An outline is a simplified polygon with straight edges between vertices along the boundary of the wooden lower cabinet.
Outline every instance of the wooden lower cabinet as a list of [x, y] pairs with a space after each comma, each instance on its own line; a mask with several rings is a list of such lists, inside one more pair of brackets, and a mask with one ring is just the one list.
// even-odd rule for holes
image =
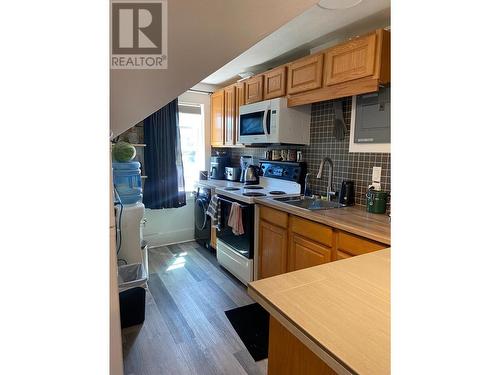
[[217, 238], [216, 233], [217, 230], [215, 226], [211, 226], [210, 246], [215, 249], [216, 247], [216, 242]]
[[336, 375], [337, 373], [333, 370], [315, 354], [273, 317], [271, 315], [270, 319], [268, 369], [268, 375]]
[[290, 234], [289, 249], [289, 256], [288, 271], [294, 271], [330, 262], [332, 259], [332, 254], [333, 250], [331, 247], [327, 247], [295, 233], [291, 232]]
[[358, 236], [345, 232], [339, 230], [337, 237], [337, 260], [348, 258], [352, 256], [360, 255], [383, 249], [390, 246], [380, 243]]
[[281, 274], [287, 272], [287, 239], [288, 233], [287, 229], [270, 223], [261, 219], [259, 227], [259, 278], [265, 278]]
[[319, 265], [333, 261], [345, 259], [390, 247], [388, 245], [349, 233], [335, 229], [329, 226], [268, 207], [259, 205], [259, 216], [258, 261], [258, 278], [260, 279]]

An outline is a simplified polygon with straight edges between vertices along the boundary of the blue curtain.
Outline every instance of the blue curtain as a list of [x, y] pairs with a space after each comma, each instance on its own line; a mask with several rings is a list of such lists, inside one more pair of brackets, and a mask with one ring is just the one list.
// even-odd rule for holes
[[145, 183], [143, 194], [143, 202], [146, 208], [156, 209], [167, 208], [177, 208], [185, 205], [186, 201], [179, 126], [179, 121], [178, 100], [177, 98], [144, 120], [144, 140], [146, 144], [144, 152], [145, 173], [148, 177]]

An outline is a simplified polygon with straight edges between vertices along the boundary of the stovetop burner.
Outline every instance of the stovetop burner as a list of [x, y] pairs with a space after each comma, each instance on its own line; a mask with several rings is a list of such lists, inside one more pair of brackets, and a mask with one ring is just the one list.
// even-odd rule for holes
[[260, 189], [264, 189], [262, 188], [264, 187], [255, 185], [252, 185], [248, 186], [244, 186], [244, 189], [251, 189], [255, 190]]
[[233, 191], [240, 190], [239, 188], [235, 187], [228, 187], [224, 188], [224, 190], [229, 191]]
[[266, 194], [258, 192], [246, 192], [241, 195], [251, 197], [256, 197], [265, 196]]
[[275, 190], [277, 191], [270, 191], [269, 194], [272, 195], [283, 195], [287, 193], [283, 191], [279, 191]]

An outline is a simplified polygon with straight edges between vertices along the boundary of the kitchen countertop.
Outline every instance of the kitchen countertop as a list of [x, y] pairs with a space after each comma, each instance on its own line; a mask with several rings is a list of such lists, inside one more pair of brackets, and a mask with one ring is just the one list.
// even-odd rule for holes
[[236, 187], [240, 187], [244, 186], [244, 183], [234, 181], [222, 180], [209, 179], [207, 180], [200, 180], [195, 183], [198, 185], [204, 187], [211, 188]]
[[354, 206], [312, 211], [300, 208], [269, 198], [262, 197], [255, 199], [255, 203], [267, 206], [326, 225], [389, 245], [391, 244], [390, 227], [390, 217], [384, 214], [373, 214], [366, 211], [365, 207], [359, 206]]
[[378, 251], [256, 281], [249, 284], [248, 289], [249, 294], [305, 345], [339, 374], [390, 374], [390, 248]]

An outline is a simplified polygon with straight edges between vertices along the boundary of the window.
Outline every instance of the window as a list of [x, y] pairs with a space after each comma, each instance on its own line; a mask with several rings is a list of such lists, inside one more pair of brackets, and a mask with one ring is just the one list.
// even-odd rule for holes
[[199, 177], [199, 171], [204, 169], [204, 152], [203, 129], [203, 124], [202, 107], [199, 105], [185, 104], [179, 103], [179, 123], [181, 143], [182, 158], [184, 170], [185, 187], [185, 191], [188, 192], [195, 190], [195, 182]]

